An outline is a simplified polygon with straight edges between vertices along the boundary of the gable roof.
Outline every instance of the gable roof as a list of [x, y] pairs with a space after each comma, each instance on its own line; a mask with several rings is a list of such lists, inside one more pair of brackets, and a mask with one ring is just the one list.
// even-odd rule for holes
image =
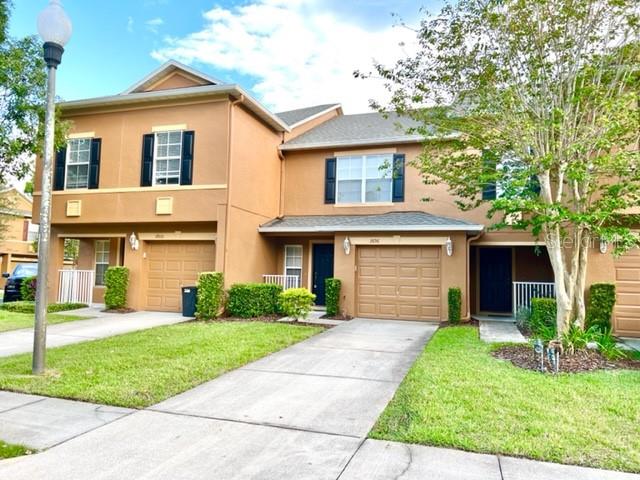
[[341, 103], [334, 103], [332, 104], [324, 104], [276, 113], [276, 115], [289, 125], [290, 128], [294, 128], [300, 124], [309, 121], [322, 115], [323, 114], [335, 109], [340, 109], [341, 113]]
[[410, 211], [408, 212], [390, 212], [382, 214], [358, 215], [338, 215], [286, 216], [274, 219], [260, 226], [257, 231], [264, 233], [343, 232], [366, 231], [458, 231], [478, 232], [483, 230], [485, 226], [458, 219], [434, 215], [420, 211]]
[[195, 77], [203, 82], [203, 85], [218, 85], [224, 83], [204, 73], [194, 69], [182, 63], [175, 60], [169, 60], [139, 81], [121, 93], [123, 95], [145, 92], [148, 87], [177, 71], [182, 71], [186, 73], [190, 76]]
[[406, 134], [407, 129], [419, 125], [414, 120], [391, 113], [384, 115], [378, 112], [361, 114], [337, 116], [286, 142], [280, 146], [281, 150], [293, 150], [345, 146], [376, 145], [402, 143], [415, 143], [423, 141], [424, 137], [417, 134]]

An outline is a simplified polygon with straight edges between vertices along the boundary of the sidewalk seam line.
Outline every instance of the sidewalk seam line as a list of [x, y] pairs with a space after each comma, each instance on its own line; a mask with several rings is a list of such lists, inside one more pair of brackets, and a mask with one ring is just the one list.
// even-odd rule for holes
[[[0, 411], [0, 415], [17, 409], [35, 404], [43, 401], [47, 399], [49, 397], [44, 397], [37, 400], [36, 400], [23, 404], [10, 408], [9, 409]], [[8, 392], [13, 393], [19, 393], [17, 392], [12, 392], [8, 391]]]
[[246, 367], [242, 367], [238, 370], [243, 370], [248, 371], [264, 373], [273, 373], [291, 375], [303, 376], [320, 377], [327, 378], [344, 379], [353, 380], [368, 381], [382, 383], [396, 384], [400, 383], [392, 380], [384, 380], [362, 377], [343, 376], [339, 375], [319, 374], [298, 372], [288, 371], [274, 370], [251, 368]]
[[501, 480], [504, 480], [504, 476], [501, 463], [501, 457], [500, 455], [496, 455], [498, 462], [499, 471]]
[[366, 435], [364, 438], [362, 438], [357, 447], [353, 453], [349, 458], [340, 472], [336, 478], [336, 480], [339, 480], [348, 467], [355, 456], [361, 448], [367, 439]]

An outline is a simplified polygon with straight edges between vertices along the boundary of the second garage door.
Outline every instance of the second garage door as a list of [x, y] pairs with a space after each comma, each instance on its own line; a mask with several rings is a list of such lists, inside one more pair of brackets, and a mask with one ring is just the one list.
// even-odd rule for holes
[[357, 248], [357, 290], [356, 307], [358, 316], [378, 318], [441, 321], [440, 252], [441, 248], [437, 246], [384, 246], [377, 247], [366, 246]]
[[616, 334], [624, 336], [631, 336], [640, 337], [640, 249], [634, 249], [614, 260], [615, 268], [616, 302], [614, 316], [614, 330]]
[[195, 285], [200, 272], [213, 271], [215, 267], [215, 242], [171, 242], [153, 241], [146, 244], [147, 262], [147, 267], [145, 299], [146, 309], [160, 311], [181, 311], [181, 287]]

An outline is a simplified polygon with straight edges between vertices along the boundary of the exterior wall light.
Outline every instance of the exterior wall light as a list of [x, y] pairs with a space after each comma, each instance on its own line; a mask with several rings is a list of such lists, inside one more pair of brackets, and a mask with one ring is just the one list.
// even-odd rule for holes
[[600, 239], [599, 246], [599, 250], [601, 254], [605, 254], [607, 252], [608, 248], [608, 243], [606, 240], [602, 239]]
[[345, 255], [349, 255], [351, 250], [351, 243], [349, 237], [345, 237], [344, 241], [343, 242], [343, 247]]
[[450, 237], [446, 240], [445, 245], [446, 253], [448, 256], [452, 256], [453, 254], [453, 243]]
[[131, 249], [135, 251], [139, 249], [139, 241], [135, 234], [135, 232], [132, 232], [129, 238], [129, 242], [131, 247]]

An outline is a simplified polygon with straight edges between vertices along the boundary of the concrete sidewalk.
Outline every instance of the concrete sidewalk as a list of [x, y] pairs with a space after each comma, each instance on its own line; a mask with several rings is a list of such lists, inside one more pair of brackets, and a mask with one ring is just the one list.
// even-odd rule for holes
[[[164, 312], [146, 312], [146, 311], [121, 314], [98, 312], [93, 309], [87, 308], [64, 313], [76, 315], [95, 315], [96, 318], [61, 323], [47, 326], [47, 348], [55, 347], [103, 338], [165, 325], [169, 325], [191, 320], [178, 313]], [[31, 352], [33, 347], [33, 328], [0, 332], [0, 358], [21, 353]]]
[[479, 320], [479, 335], [482, 340], [488, 343], [527, 343], [526, 338], [521, 333], [514, 322]]

